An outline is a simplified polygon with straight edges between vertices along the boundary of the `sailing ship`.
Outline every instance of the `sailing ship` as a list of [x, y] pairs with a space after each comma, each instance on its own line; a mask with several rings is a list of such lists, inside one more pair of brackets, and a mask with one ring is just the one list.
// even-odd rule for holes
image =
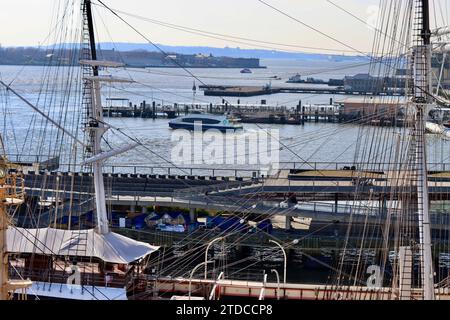
[[[430, 186], [439, 187], [439, 183], [429, 181], [425, 131], [427, 110], [434, 101], [430, 81], [431, 38], [429, 0], [396, 1], [392, 4], [395, 10], [382, 10], [387, 14], [404, 10], [404, 24], [391, 26], [407, 44], [398, 46], [399, 58], [380, 59], [372, 57], [378, 65], [385, 63], [386, 73], [404, 61], [403, 50], [409, 46], [408, 63], [411, 70], [408, 109], [412, 121], [405, 121], [400, 140], [398, 131], [386, 131], [377, 127], [363, 128], [358, 140], [357, 157], [370, 168], [353, 167], [350, 173], [353, 181], [346, 186], [352, 190], [354, 210], [349, 210], [343, 245], [336, 251], [321, 247], [323, 259], [316, 259], [301, 249], [301, 260], [307, 259], [332, 269], [328, 282], [318, 284], [286, 283], [286, 250], [296, 248], [303, 243], [304, 239], [289, 240], [275, 248], [268, 242], [263, 254], [254, 254], [235, 262], [228, 262], [226, 251], [215, 257], [209, 251], [212, 243], [220, 241], [228, 247], [239, 247], [246, 237], [264, 234], [248, 222], [250, 214], [241, 214], [225, 231], [211, 230], [211, 234], [217, 236], [207, 245], [198, 243], [199, 237], [188, 238], [186, 247], [180, 240], [174, 248], [173, 256], [167, 259], [149, 258], [158, 247], [126, 238], [110, 231], [102, 164], [108, 158], [132, 149], [136, 144], [104, 152], [101, 148], [102, 137], [112, 127], [103, 121], [100, 90], [102, 82], [127, 82], [127, 80], [101, 76], [100, 69], [119, 67], [119, 62], [98, 61], [90, 0], [83, 0], [83, 43], [82, 56], [83, 94], [82, 105], [85, 111], [85, 141], [79, 141], [78, 137], [49, 117], [47, 113], [40, 113], [44, 118], [83, 149], [83, 166], [92, 182], [94, 199], [89, 192], [70, 193], [68, 210], [72, 213], [76, 211], [87, 220], [84, 208], [93, 203], [96, 229], [73, 228], [69, 216], [69, 228], [56, 229], [59, 211], [66, 209], [57, 197], [66, 189], [57, 184], [51, 186], [39, 185], [41, 204], [50, 193], [55, 197], [53, 210], [48, 214], [49, 228], [20, 228], [12, 225], [7, 231], [2, 230], [7, 246], [3, 256], [12, 255], [8, 265], [15, 271], [7, 273], [8, 264], [3, 266], [2, 289], [6, 296], [11, 296], [14, 287], [8, 287], [10, 276], [23, 277], [22, 288], [30, 287], [30, 295], [75, 299], [119, 299], [128, 297], [147, 299], [176, 296], [181, 293], [190, 299], [197, 299], [193, 294], [214, 300], [226, 295], [267, 299], [370, 300], [450, 299], [448, 275], [437, 279], [435, 261], [438, 256], [440, 266], [448, 266], [448, 247], [443, 246], [439, 255], [433, 252], [432, 240], [436, 240], [431, 227]], [[270, 267], [284, 262], [283, 282], [277, 277], [277, 283], [269, 282], [265, 272], [262, 280], [255, 279], [243, 282], [234, 280], [228, 267], [238, 265], [244, 269], [265, 261], [275, 261]], [[35, 107], [8, 85], [1, 82], [9, 91], [37, 111]], [[202, 199], [208, 196], [203, 187], [188, 193]], [[11, 195], [2, 198], [21, 199], [21, 193], [7, 191]], [[387, 172], [385, 180], [372, 178], [382, 170]], [[205, 257], [205, 261], [192, 268], [192, 262], [198, 263], [198, 256]], [[155, 270], [151, 276], [140, 271], [145, 269]], [[377, 202], [383, 204], [376, 211], [372, 206]], [[383, 163], [392, 161], [388, 169], [383, 167]], [[297, 210], [295, 205], [281, 210]], [[206, 270], [199, 276], [197, 272], [202, 267]], [[332, 259], [338, 262], [333, 266], [328, 265]], [[241, 211], [256, 209], [252, 208], [242, 207]], [[262, 219], [270, 216], [271, 208]]]
[[[17, 206], [23, 203], [24, 193], [19, 190], [22, 172], [11, 173], [6, 157], [2, 157], [0, 165], [1, 202], [0, 206], [2, 253], [1, 292], [1, 299], [13, 298], [13, 293], [24, 295], [23, 290], [28, 288], [27, 295], [32, 298], [70, 299], [79, 300], [123, 300], [129, 297], [128, 291], [133, 272], [139, 269], [143, 261], [159, 248], [110, 231], [102, 166], [106, 159], [136, 147], [136, 143], [106, 152], [102, 150], [102, 139], [110, 127], [103, 120], [101, 93], [101, 83], [127, 83], [126, 79], [103, 76], [99, 72], [101, 68], [115, 68], [122, 65], [116, 62], [98, 60], [91, 4], [91, 0], [82, 0], [82, 36], [83, 40], [79, 62], [82, 70], [82, 96], [81, 103], [85, 117], [84, 122], [85, 142], [80, 140], [77, 133], [71, 132], [31, 103], [6, 83], [1, 83], [6, 89], [35, 110], [62, 133], [73, 139], [84, 150], [82, 166], [92, 178], [94, 199], [89, 195], [83, 205], [78, 205], [80, 210], [87, 209], [85, 204], [92, 205], [92, 212], [96, 217], [95, 228], [87, 228], [81, 224], [76, 228], [59, 229], [56, 222], [58, 214], [56, 211], [55, 222], [46, 227], [24, 228], [13, 225], [5, 228], [10, 219], [6, 215], [5, 206]], [[72, 194], [72, 200], [68, 207], [56, 201], [54, 210], [69, 211], [72, 215], [75, 207]], [[44, 182], [40, 187], [43, 193], [59, 194], [58, 186], [46, 186]], [[90, 212], [78, 212], [78, 219], [82, 216]], [[9, 277], [20, 278], [10, 282]]]

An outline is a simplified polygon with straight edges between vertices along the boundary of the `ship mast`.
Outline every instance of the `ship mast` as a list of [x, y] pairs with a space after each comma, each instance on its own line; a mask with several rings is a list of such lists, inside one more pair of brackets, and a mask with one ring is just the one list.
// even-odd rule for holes
[[[86, 134], [88, 139], [85, 151], [85, 156], [97, 156], [102, 152], [101, 147], [102, 138], [108, 128], [103, 121], [103, 114], [101, 98], [99, 72], [99, 64], [95, 63], [97, 59], [95, 36], [91, 5], [91, 0], [84, 0], [82, 4], [83, 18], [83, 44], [82, 53], [84, 61], [83, 66], [83, 79], [84, 83], [83, 90], [83, 103], [86, 113], [85, 126]], [[108, 218], [107, 214], [104, 183], [102, 168], [103, 160], [99, 160], [92, 163], [94, 182], [96, 207], [97, 227], [97, 232], [101, 234], [105, 234], [109, 232]]]
[[416, 0], [415, 9], [416, 16], [413, 21], [414, 27], [414, 35], [412, 53], [414, 86], [413, 88], [412, 103], [415, 107], [415, 122], [413, 136], [415, 143], [415, 174], [417, 186], [417, 205], [419, 229], [421, 264], [421, 280], [423, 288], [423, 297], [426, 301], [435, 299], [434, 288], [434, 273], [432, 257], [428, 186], [427, 175], [427, 165], [425, 131], [425, 116], [427, 111], [427, 107], [430, 102], [431, 90], [430, 70], [431, 64], [431, 37], [429, 15], [429, 0]]
[[[6, 196], [4, 187], [0, 188], [0, 256], [1, 260], [0, 281], [0, 300], [8, 300], [8, 266], [7, 243], [7, 239], [6, 235], [8, 226], [8, 219], [6, 209], [4, 204]], [[5, 185], [5, 175], [6, 167], [2, 166], [0, 169], [0, 184], [3, 186]]]
[[24, 184], [22, 174], [17, 172], [12, 174], [9, 173], [9, 162], [7, 161], [6, 156], [0, 156], [0, 260], [0, 301], [12, 299], [12, 294], [22, 289], [22, 297], [26, 299], [26, 291], [33, 283], [29, 280], [9, 280], [9, 261], [7, 247], [7, 232], [10, 220], [7, 211], [8, 207], [21, 205], [24, 201]]

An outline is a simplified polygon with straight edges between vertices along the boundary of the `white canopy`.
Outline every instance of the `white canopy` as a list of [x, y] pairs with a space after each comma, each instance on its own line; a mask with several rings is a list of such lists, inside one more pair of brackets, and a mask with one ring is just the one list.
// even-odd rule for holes
[[117, 149], [109, 150], [111, 151], [102, 152], [92, 157], [85, 160], [82, 164], [82, 165], [86, 165], [95, 162], [99, 162], [101, 161], [109, 158], [126, 152], [130, 150], [135, 148], [141, 144], [139, 143], [132, 143], [134, 144], [126, 145]]
[[103, 82], [116, 83], [134, 83], [134, 81], [132, 80], [121, 78], [109, 76], [87, 76], [83, 78], [86, 80]]
[[7, 231], [7, 251], [10, 253], [30, 253], [61, 256], [95, 257], [110, 263], [127, 264], [140, 259], [158, 250], [160, 248], [146, 243], [136, 241], [121, 235], [111, 232], [104, 235], [99, 234], [92, 229], [88, 230], [62, 230], [50, 228], [34, 229], [27, 229], [11, 227]]
[[81, 65], [86, 65], [102, 67], [110, 67], [114, 68], [123, 67], [124, 65], [125, 64], [113, 61], [109, 61], [93, 60], [81, 60], [79, 61]]

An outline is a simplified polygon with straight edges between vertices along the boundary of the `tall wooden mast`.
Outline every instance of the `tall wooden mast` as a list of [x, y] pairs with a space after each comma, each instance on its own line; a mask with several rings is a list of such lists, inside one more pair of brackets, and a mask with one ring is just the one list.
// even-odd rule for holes
[[[109, 128], [103, 123], [103, 114], [100, 89], [100, 82], [98, 69], [100, 64], [97, 61], [97, 56], [94, 27], [90, 0], [84, 0], [82, 4], [83, 20], [83, 44], [82, 53], [84, 61], [83, 68], [84, 85], [83, 90], [83, 102], [86, 114], [85, 127], [87, 138], [87, 146], [85, 153], [87, 157], [99, 155], [102, 151], [101, 146], [102, 137]], [[109, 232], [109, 228], [106, 204], [104, 182], [102, 168], [103, 161], [96, 161], [92, 163], [92, 167], [94, 179], [97, 225], [97, 231], [101, 234], [105, 234]]]
[[134, 81], [112, 77], [106, 77], [99, 75], [99, 68], [112, 68], [123, 67], [122, 63], [111, 61], [101, 61], [97, 59], [96, 45], [94, 27], [91, 6], [91, 0], [84, 0], [82, 3], [83, 25], [83, 44], [80, 63], [83, 69], [83, 105], [85, 109], [85, 128], [87, 141], [86, 142], [85, 159], [84, 164], [92, 165], [94, 181], [97, 223], [97, 232], [101, 234], [107, 234], [109, 231], [109, 225], [107, 213], [104, 181], [102, 169], [103, 163], [106, 159], [129, 150], [140, 144], [138, 143], [107, 152], [102, 152], [101, 143], [104, 135], [111, 127], [103, 121], [103, 110], [101, 96], [101, 82], [109, 82], [130, 83]]
[[431, 92], [430, 68], [431, 62], [431, 37], [429, 17], [429, 0], [416, 0], [415, 7], [415, 18], [413, 19], [414, 35], [412, 52], [413, 64], [413, 76], [414, 84], [412, 102], [415, 107], [415, 125], [413, 131], [413, 136], [415, 148], [415, 152], [417, 196], [417, 206], [419, 229], [419, 236], [421, 263], [421, 284], [423, 288], [423, 297], [426, 301], [435, 299], [434, 286], [434, 274], [431, 245], [431, 234], [429, 208], [428, 179], [425, 132], [425, 117], [427, 113], [427, 108], [430, 102]]

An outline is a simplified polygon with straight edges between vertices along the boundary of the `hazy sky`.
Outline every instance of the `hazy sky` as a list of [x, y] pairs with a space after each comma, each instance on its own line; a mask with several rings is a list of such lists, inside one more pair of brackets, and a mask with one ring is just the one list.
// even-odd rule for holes
[[[347, 48], [308, 29], [265, 6], [256, 0], [102, 0], [110, 7], [147, 18], [206, 31], [265, 41], [301, 46], [318, 47], [343, 50]], [[326, 0], [264, 0], [278, 8], [326, 33], [363, 51], [370, 51], [373, 35], [373, 31], [361, 22], [333, 6]], [[1, 26], [0, 31], [0, 42], [2, 46], [35, 45], [43, 42], [51, 27], [51, 22], [55, 15], [55, 7], [60, 3], [74, 2], [77, 9], [79, 0], [16, 0], [12, 1], [0, 0], [2, 4], [0, 15]], [[123, 15], [132, 24], [154, 42], [172, 45], [203, 45], [219, 47], [257, 47], [257, 45], [245, 45], [226, 40], [213, 39], [168, 28]], [[110, 41], [108, 31], [115, 42], [145, 42], [145, 40], [104, 9], [94, 6], [99, 36], [102, 41]], [[331, 0], [369, 23], [374, 20], [374, 8], [379, 4], [379, 0]], [[300, 48], [273, 46], [288, 51], [315, 51]], [[446, 4], [448, 0], [435, 0]], [[107, 24], [108, 32], [102, 26]]]

